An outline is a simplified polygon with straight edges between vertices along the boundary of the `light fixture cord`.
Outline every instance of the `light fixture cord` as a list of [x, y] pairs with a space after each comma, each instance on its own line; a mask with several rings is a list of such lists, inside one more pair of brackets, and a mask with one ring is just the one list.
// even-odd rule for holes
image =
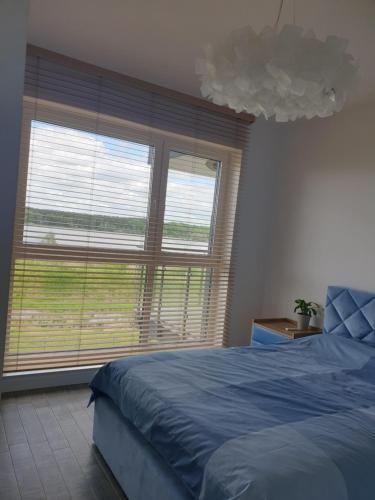
[[275, 30], [277, 28], [279, 23], [283, 6], [284, 2], [284, 0], [280, 0], [280, 3], [278, 13], [274, 26]]

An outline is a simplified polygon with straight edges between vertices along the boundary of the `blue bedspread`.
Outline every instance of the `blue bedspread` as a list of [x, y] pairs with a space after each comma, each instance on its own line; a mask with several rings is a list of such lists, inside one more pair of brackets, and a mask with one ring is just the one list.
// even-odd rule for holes
[[318, 336], [257, 348], [237, 348], [160, 353], [117, 360], [101, 368], [91, 384], [94, 394], [104, 393], [112, 399], [125, 417], [129, 419], [164, 458], [196, 498], [210, 500], [375, 500], [375, 348], [354, 340], [328, 335]]

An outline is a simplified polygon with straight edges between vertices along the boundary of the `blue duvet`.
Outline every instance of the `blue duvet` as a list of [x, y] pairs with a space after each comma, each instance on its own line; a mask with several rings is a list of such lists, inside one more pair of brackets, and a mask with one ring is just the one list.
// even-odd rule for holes
[[331, 335], [320, 335], [300, 340], [256, 348], [237, 348], [160, 353], [117, 360], [101, 368], [91, 383], [94, 396], [103, 393], [110, 397], [125, 417], [129, 419], [168, 463], [195, 498], [203, 500], [375, 500], [375, 348], [357, 341]]

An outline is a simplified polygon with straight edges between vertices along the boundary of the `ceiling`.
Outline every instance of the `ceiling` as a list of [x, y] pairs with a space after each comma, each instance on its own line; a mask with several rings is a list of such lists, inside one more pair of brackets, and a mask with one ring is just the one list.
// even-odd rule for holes
[[[279, 0], [66, 0], [30, 0], [29, 29], [28, 38], [29, 42], [100, 66], [194, 95], [199, 95], [199, 82], [195, 74], [195, 61], [202, 52], [202, 47], [208, 42], [216, 42], [223, 39], [231, 30], [250, 24], [256, 30], [273, 23], [278, 9]], [[335, 34], [350, 39], [350, 51], [359, 60], [361, 69], [361, 84], [354, 99], [363, 101], [375, 98], [375, 0], [295, 0], [296, 23], [315, 30], [318, 36], [324, 37], [329, 34]], [[293, 0], [285, 0], [281, 23], [293, 21]]]

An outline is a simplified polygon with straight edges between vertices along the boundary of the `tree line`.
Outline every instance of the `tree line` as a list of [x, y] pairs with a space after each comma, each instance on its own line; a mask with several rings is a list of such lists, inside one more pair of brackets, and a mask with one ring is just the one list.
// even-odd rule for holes
[[[136, 217], [128, 217], [112, 216], [55, 210], [27, 207], [25, 213], [25, 224], [49, 227], [61, 227], [75, 229], [83, 229], [88, 230], [141, 235], [145, 234], [147, 222], [146, 218]], [[163, 234], [167, 237], [192, 241], [208, 241], [210, 228], [206, 226], [195, 225], [177, 222], [165, 222]]]

